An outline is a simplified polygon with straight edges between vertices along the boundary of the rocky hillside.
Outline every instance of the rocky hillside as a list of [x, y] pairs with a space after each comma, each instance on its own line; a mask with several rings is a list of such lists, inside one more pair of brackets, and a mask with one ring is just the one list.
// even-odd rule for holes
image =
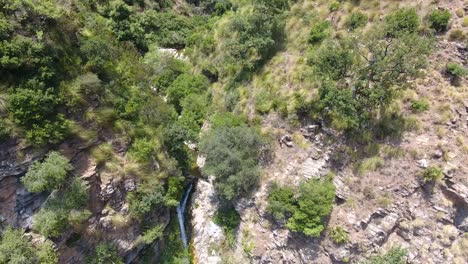
[[[468, 258], [468, 2], [461, 0], [418, 1], [278, 0], [122, 0], [96, 1], [76, 0], [0, 0], [0, 203], [0, 263], [304, 263], [447, 263], [464, 264]], [[190, 199], [186, 214], [177, 208], [186, 193]], [[188, 233], [188, 247], [181, 238], [181, 233]]]

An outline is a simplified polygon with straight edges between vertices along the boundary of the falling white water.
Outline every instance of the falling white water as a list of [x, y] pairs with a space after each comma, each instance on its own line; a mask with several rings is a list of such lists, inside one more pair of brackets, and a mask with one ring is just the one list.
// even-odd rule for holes
[[188, 199], [192, 189], [193, 185], [194, 184], [191, 184], [185, 193], [182, 201], [181, 201], [177, 207], [177, 213], [181, 234], [181, 238], [186, 248], [188, 245], [188, 240], [187, 238], [184, 218]]

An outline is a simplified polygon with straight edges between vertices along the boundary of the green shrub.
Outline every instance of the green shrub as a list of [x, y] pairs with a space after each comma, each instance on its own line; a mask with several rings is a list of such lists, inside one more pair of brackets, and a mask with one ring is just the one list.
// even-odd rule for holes
[[164, 230], [162, 225], [158, 225], [156, 226], [145, 231], [144, 230], [143, 236], [142, 234], [139, 238], [140, 242], [148, 245], [153, 243], [156, 240], [162, 237], [163, 236], [163, 232]]
[[47, 201], [43, 208], [39, 212], [34, 215], [33, 220], [34, 223], [33, 228], [46, 237], [59, 237], [66, 229], [71, 222], [74, 226], [79, 226], [78, 220], [84, 221], [84, 218], [89, 217], [89, 213], [84, 210], [77, 210], [82, 208], [86, 205], [88, 198], [88, 191], [82, 179], [78, 178], [75, 178], [68, 188], [64, 189], [62, 193], [54, 193]]
[[411, 107], [412, 111], [416, 113], [420, 113], [428, 110], [429, 108], [429, 104], [426, 99], [425, 101], [424, 99], [422, 100], [415, 100], [411, 103]]
[[39, 82], [34, 81], [29, 83], [27, 88], [18, 88], [10, 95], [9, 100], [8, 110], [14, 121], [27, 130], [26, 137], [31, 144], [41, 146], [50, 143], [52, 144], [57, 143], [64, 139], [68, 132], [68, 124], [63, 115], [57, 113], [57, 108], [59, 104], [59, 98], [53, 93], [52, 89], [44, 89], [44, 84]]
[[459, 86], [462, 78], [468, 75], [468, 69], [461, 65], [456, 63], [451, 62], [446, 65], [446, 73], [450, 76], [451, 80], [451, 83], [456, 86]]
[[154, 210], [155, 207], [164, 205], [166, 200], [165, 201], [164, 190], [160, 183], [155, 183], [153, 184], [146, 184], [142, 186], [135, 191], [128, 194], [128, 198], [130, 213], [135, 217], [139, 219], [150, 212]]
[[309, 34], [309, 43], [313, 44], [318, 43], [327, 38], [330, 34], [331, 23], [328, 21], [321, 21], [314, 24]]
[[27, 89], [23, 88], [17, 89], [10, 95], [8, 111], [12, 116], [16, 123], [26, 127], [29, 127], [33, 125], [41, 125], [46, 120], [55, 115], [55, 108], [58, 104], [58, 98], [53, 93], [51, 89], [43, 91], [41, 86], [35, 89]]
[[295, 209], [295, 203], [294, 192], [292, 188], [286, 187], [280, 187], [277, 183], [273, 183], [268, 195], [268, 206], [266, 210], [275, 217], [275, 219], [282, 221], [287, 219], [291, 216]]
[[7, 124], [4, 120], [0, 120], [0, 143], [4, 141], [9, 138], [10, 134], [10, 129]]
[[168, 102], [173, 104], [178, 113], [182, 113], [182, 108], [181, 103], [185, 97], [191, 94], [199, 94], [205, 92], [207, 89], [209, 84], [207, 79], [203, 75], [182, 74], [175, 80], [167, 90]]
[[452, 76], [457, 77], [463, 77], [467, 75], [468, 75], [468, 69], [467, 69], [463, 66], [459, 64], [450, 62], [452, 63], [448, 63], [446, 67], [446, 72]]
[[34, 223], [33, 228], [35, 230], [45, 237], [58, 237], [64, 232], [67, 227], [67, 219], [68, 215], [65, 209], [54, 210], [42, 208], [39, 212], [34, 215], [33, 220]]
[[226, 238], [226, 242], [230, 247], [234, 246], [235, 242], [235, 232], [241, 220], [239, 215], [233, 206], [225, 205], [220, 207], [214, 216], [213, 221], [216, 224], [222, 227], [225, 233]]
[[346, 27], [350, 30], [352, 31], [360, 27], [364, 27], [368, 22], [368, 16], [365, 14], [361, 12], [357, 11], [353, 12], [352, 12], [350, 16], [348, 16], [345, 22]]
[[41, 243], [36, 243], [34, 247], [24, 234], [24, 231], [20, 229], [14, 229], [8, 226], [1, 235], [0, 244], [0, 264], [8, 264], [18, 263], [24, 264], [34, 264], [38, 263], [45, 264], [54, 264], [58, 263], [58, 256], [53, 247], [53, 243], [47, 240]]
[[110, 264], [108, 263], [117, 264], [122, 264], [124, 263], [122, 259], [119, 255], [116, 246], [113, 245], [109, 243], [102, 243], [98, 245], [97, 245], [93, 254], [87, 257], [86, 258], [85, 262], [88, 264]]
[[47, 120], [38, 125], [34, 123], [31, 128], [26, 131], [26, 138], [29, 143], [35, 146], [41, 147], [47, 144], [55, 144], [59, 143], [63, 140], [68, 136], [70, 127], [69, 128], [70, 122], [64, 118], [62, 114], [58, 114], [55, 120]]
[[333, 241], [334, 243], [339, 244], [343, 243], [347, 243], [349, 242], [349, 238], [348, 234], [343, 228], [339, 226], [334, 226], [329, 232], [329, 236]]
[[220, 113], [215, 113], [210, 119], [212, 129], [227, 127], [245, 126], [246, 125], [248, 120], [247, 120], [246, 116], [242, 115], [236, 115], [230, 112], [224, 112]]
[[64, 182], [69, 171], [73, 169], [68, 159], [57, 152], [53, 151], [48, 154], [45, 160], [41, 163], [35, 162], [30, 166], [29, 170], [26, 174], [22, 179], [22, 182], [30, 192], [38, 192], [49, 191], [54, 189], [58, 189]]
[[198, 142], [198, 136], [201, 127], [204, 121], [207, 110], [207, 103], [205, 95], [194, 94], [190, 94], [182, 100], [181, 105], [182, 109], [181, 115], [178, 121], [181, 126], [187, 130], [187, 136], [186, 140], [189, 140], [194, 142]]
[[403, 33], [415, 33], [418, 29], [420, 24], [420, 20], [415, 9], [409, 8], [402, 8], [392, 13], [385, 17], [385, 24], [386, 30], [389, 34], [393, 35], [397, 35]]
[[371, 258], [363, 263], [364, 264], [405, 264], [407, 263], [406, 256], [407, 258], [408, 251], [398, 246], [394, 246], [386, 253], [385, 254], [371, 257]]
[[428, 16], [428, 20], [431, 28], [435, 30], [437, 31], [435, 32], [442, 32], [447, 30], [451, 16], [450, 12], [448, 10], [444, 10], [434, 9]]
[[145, 138], [138, 138], [133, 143], [129, 151], [130, 156], [138, 162], [144, 164], [151, 162], [153, 158], [154, 160], [155, 154], [155, 145], [152, 141]]
[[206, 156], [206, 162], [202, 171], [208, 175], [216, 175], [215, 187], [221, 196], [228, 200], [232, 200], [239, 195], [248, 193], [251, 189], [257, 185], [260, 174], [259, 162], [260, 152], [264, 142], [257, 130], [247, 127], [225, 127], [214, 129], [202, 138], [200, 145], [200, 152]]
[[299, 190], [299, 195], [297, 199], [298, 206], [293, 215], [287, 222], [287, 226], [290, 230], [303, 233], [308, 236], [315, 237], [319, 237], [321, 233], [325, 228], [325, 218], [329, 216], [333, 207], [335, 195], [335, 187], [331, 179], [328, 178], [324, 180], [311, 180], [301, 183]]
[[340, 8], [341, 4], [341, 3], [337, 1], [335, 1], [331, 3], [330, 2], [329, 9], [331, 12], [337, 11]]
[[436, 166], [430, 166], [423, 171], [421, 176], [423, 181], [424, 182], [426, 183], [438, 181], [442, 179], [443, 177], [442, 169], [440, 167]]

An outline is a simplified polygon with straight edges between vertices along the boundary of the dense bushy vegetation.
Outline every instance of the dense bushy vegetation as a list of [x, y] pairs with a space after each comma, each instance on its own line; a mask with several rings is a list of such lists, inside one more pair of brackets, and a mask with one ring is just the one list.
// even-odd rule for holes
[[419, 19], [413, 9], [403, 9], [391, 14], [386, 18], [384, 25], [377, 25], [364, 33], [359, 33], [336, 40], [326, 40], [317, 51], [312, 53], [310, 63], [314, 68], [316, 73], [321, 79], [318, 103], [324, 117], [337, 129], [348, 131], [368, 129], [381, 117], [387, 107], [396, 97], [398, 90], [402, 89], [408, 80], [418, 75], [420, 69], [425, 66], [425, 59], [431, 48], [431, 40], [418, 34]]
[[0, 236], [0, 263], [3, 264], [19, 263], [26, 264], [34, 264], [38, 263], [45, 264], [54, 264], [58, 263], [58, 256], [53, 247], [51, 242], [47, 240], [41, 243], [37, 243], [33, 246], [25, 235], [23, 230], [19, 229], [14, 229], [8, 226]]
[[384, 254], [375, 256], [364, 262], [362, 263], [365, 264], [402, 264], [407, 263], [406, 259], [408, 254], [407, 250], [398, 246], [395, 246], [390, 249]]
[[437, 9], [433, 11], [428, 15], [429, 24], [430, 22], [430, 27], [433, 28], [437, 32], [441, 32], [447, 30], [451, 16], [450, 12], [447, 10], [441, 10]]
[[260, 174], [259, 160], [263, 147], [265, 143], [257, 129], [243, 125], [244, 126], [220, 127], [215, 128], [203, 138], [200, 144], [200, 152], [206, 156], [206, 162], [203, 168], [204, 172], [208, 175], [213, 175], [216, 177], [215, 186], [221, 196], [229, 200], [248, 193], [257, 185]]
[[[98, 170], [116, 177], [115, 181], [125, 178], [136, 179], [136, 188], [124, 195], [131, 221], [145, 224], [138, 242], [149, 245], [164, 236], [162, 226], [151, 221], [155, 213], [177, 206], [188, 175], [196, 171], [195, 159], [198, 151], [206, 157], [206, 164], [202, 171], [204, 176], [214, 175], [216, 192], [227, 201], [213, 220], [223, 227], [232, 244], [240, 218], [230, 202], [249, 194], [259, 183], [261, 172], [260, 164], [267, 144], [246, 104], [245, 95], [251, 93], [249, 81], [285, 43], [285, 23], [292, 0], [192, 0], [182, 1], [162, 0], [144, 1], [140, 0], [72, 1], [0, 0], [0, 142], [12, 139], [28, 147], [54, 149], [66, 139], [76, 140], [83, 152], [90, 155]], [[345, 20], [322, 20], [303, 16], [312, 25], [303, 43], [310, 48], [308, 60], [307, 87], [318, 87], [317, 96], [310, 103], [296, 93], [297, 114], [322, 119], [335, 129], [356, 134], [365, 134], [381, 127], [388, 117], [387, 109], [410, 80], [418, 75], [431, 48], [431, 39], [421, 27], [420, 18], [414, 9], [399, 9], [377, 22], [370, 12], [363, 13], [353, 8]], [[88, 207], [88, 182], [70, 173], [73, 169], [68, 159], [52, 150], [42, 162], [35, 162], [21, 181], [30, 192], [41, 192], [50, 194], [43, 206], [33, 217], [33, 230], [47, 237], [60, 237], [68, 228], [78, 233], [93, 215]], [[333, 204], [335, 190], [331, 179], [305, 181], [296, 189], [273, 184], [269, 194], [267, 211], [279, 222], [293, 231], [314, 237], [320, 237]], [[0, 263], [56, 263], [57, 258], [49, 242], [44, 243], [44, 249], [30, 245], [20, 230], [6, 229], [0, 244]], [[189, 252], [183, 249], [174, 227], [170, 227], [168, 250], [162, 254], [162, 263], [186, 262]], [[272, 109], [279, 110], [284, 118], [289, 115], [288, 103], [261, 91], [255, 99], [257, 113], [266, 114]], [[115, 246], [102, 242], [88, 259], [87, 263], [123, 263]], [[450, 14], [445, 11], [436, 10], [427, 16], [428, 25], [439, 33], [448, 29]], [[466, 69], [456, 64], [448, 64], [445, 72], [456, 82], [466, 75]], [[345, 230], [336, 226], [329, 234], [336, 243], [344, 243], [348, 240]], [[432, 167], [422, 173], [424, 182], [440, 179], [440, 169]], [[429, 105], [423, 100], [413, 100], [410, 107], [415, 113], [427, 110]], [[340, 10], [344, 1], [333, 1], [328, 5], [331, 12]], [[402, 252], [397, 250], [381, 258], [398, 259]], [[348, 30], [333, 33], [338, 24]], [[201, 132], [201, 127], [207, 121], [208, 130]], [[383, 263], [377, 256], [371, 263]]]
[[115, 246], [109, 243], [103, 243], [96, 246], [95, 250], [92, 255], [88, 256], [86, 259], [86, 263], [89, 264], [108, 264], [106, 263], [122, 264], [124, 263], [118, 254], [117, 249]]
[[279, 221], [287, 220], [286, 226], [293, 231], [302, 233], [308, 236], [319, 237], [325, 228], [325, 220], [331, 212], [334, 203], [335, 189], [331, 176], [327, 176], [324, 180], [319, 180], [314, 179], [302, 182], [297, 190], [298, 194], [294, 196], [294, 190], [288, 187], [281, 187], [274, 183], [270, 190], [268, 198], [268, 204], [267, 211], [273, 215]]
[[36, 162], [31, 165], [27, 174], [22, 178], [22, 182], [30, 192], [37, 192], [48, 191], [52, 190], [57, 189], [62, 185], [66, 178], [67, 174], [72, 168], [72, 167], [67, 158], [63, 156], [57, 152], [50, 152], [47, 156], [43, 163]]

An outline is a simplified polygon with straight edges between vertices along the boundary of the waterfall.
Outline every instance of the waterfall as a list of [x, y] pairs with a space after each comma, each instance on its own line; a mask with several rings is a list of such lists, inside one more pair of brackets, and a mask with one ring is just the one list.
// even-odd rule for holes
[[185, 213], [188, 200], [190, 194], [193, 186], [193, 184], [191, 184], [185, 193], [183, 199], [179, 204], [176, 209], [181, 233], [181, 238], [183, 242], [185, 247], [189, 246], [188, 245], [188, 241], [186, 233], [185, 224]]

